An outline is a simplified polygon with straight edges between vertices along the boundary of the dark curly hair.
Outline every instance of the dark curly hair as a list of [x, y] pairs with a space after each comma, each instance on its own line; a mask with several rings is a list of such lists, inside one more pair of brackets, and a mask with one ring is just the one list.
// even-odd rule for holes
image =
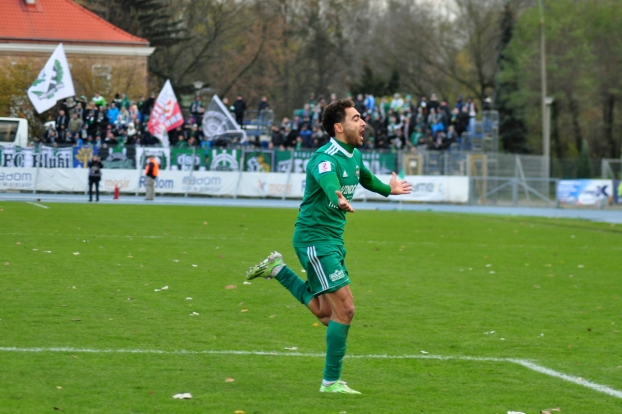
[[322, 116], [322, 125], [324, 129], [330, 137], [334, 137], [335, 135], [334, 125], [337, 123], [341, 123], [345, 120], [346, 108], [354, 107], [354, 102], [350, 99], [343, 99], [332, 102], [325, 107]]

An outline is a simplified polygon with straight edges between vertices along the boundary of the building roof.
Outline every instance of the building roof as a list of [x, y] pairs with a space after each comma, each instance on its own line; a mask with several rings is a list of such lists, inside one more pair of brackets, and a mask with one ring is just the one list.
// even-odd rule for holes
[[2, 9], [0, 13], [0, 42], [57, 43], [62, 42], [68, 44], [120, 45], [129, 46], [148, 46], [148, 41], [130, 34], [113, 25], [71, 0], [28, 0], [2, 0]]

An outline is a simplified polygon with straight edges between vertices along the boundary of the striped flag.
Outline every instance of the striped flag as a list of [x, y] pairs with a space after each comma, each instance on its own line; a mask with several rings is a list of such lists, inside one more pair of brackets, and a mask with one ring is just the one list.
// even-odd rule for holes
[[148, 132], [159, 139], [166, 148], [170, 146], [167, 132], [183, 124], [184, 121], [180, 107], [175, 95], [173, 89], [169, 80], [167, 80], [156, 101], [150, 116], [148, 124]]

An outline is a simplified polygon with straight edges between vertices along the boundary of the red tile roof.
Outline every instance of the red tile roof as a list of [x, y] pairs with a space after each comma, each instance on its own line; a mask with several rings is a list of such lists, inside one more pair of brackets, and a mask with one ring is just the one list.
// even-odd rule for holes
[[25, 0], [1, 0], [2, 6], [0, 13], [0, 42], [68, 43], [84, 43], [104, 45], [147, 46], [149, 41], [130, 34], [109, 23], [71, 0], [35, 0], [35, 4], [27, 4]]

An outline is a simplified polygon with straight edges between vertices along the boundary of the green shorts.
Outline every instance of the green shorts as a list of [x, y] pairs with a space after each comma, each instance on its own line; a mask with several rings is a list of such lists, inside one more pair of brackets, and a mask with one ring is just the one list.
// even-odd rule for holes
[[320, 246], [296, 247], [294, 248], [300, 262], [306, 271], [308, 284], [312, 294], [318, 296], [324, 293], [333, 292], [350, 283], [344, 260], [346, 255], [346, 249], [340, 245], [322, 245]]

